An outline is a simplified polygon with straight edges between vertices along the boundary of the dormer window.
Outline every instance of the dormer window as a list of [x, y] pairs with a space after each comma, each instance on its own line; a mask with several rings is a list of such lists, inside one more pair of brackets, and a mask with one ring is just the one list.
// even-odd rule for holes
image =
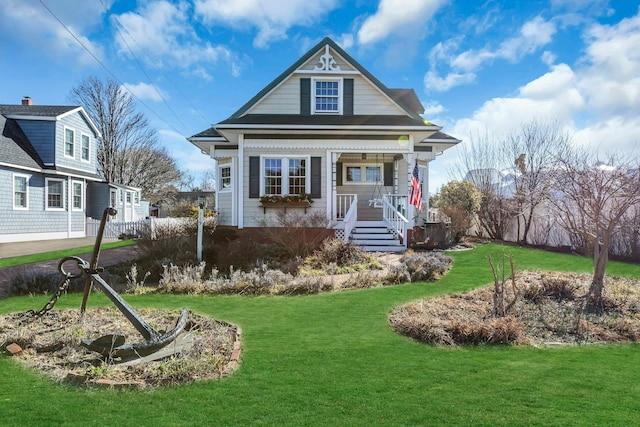
[[312, 104], [314, 108], [313, 113], [318, 114], [328, 113], [329, 114], [341, 114], [342, 98], [341, 90], [342, 86], [342, 79], [314, 79], [313, 84], [313, 97]]

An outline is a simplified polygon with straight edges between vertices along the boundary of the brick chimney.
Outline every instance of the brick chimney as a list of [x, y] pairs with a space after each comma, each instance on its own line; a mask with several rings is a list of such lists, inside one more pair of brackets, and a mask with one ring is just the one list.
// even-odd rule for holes
[[30, 96], [25, 96], [22, 100], [22, 105], [24, 106], [28, 106], [33, 105], [33, 102]]

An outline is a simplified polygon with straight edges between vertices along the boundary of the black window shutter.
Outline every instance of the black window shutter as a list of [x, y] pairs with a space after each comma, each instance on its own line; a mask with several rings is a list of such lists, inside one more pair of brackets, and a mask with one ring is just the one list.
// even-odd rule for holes
[[260, 157], [255, 156], [249, 157], [249, 198], [259, 198], [260, 196], [259, 191], [260, 193]]
[[384, 178], [384, 185], [385, 187], [389, 186], [393, 186], [393, 164], [394, 163], [390, 162], [388, 163], [384, 163], [384, 168], [383, 172]]
[[341, 186], [343, 185], [342, 170], [342, 164], [341, 162], [337, 162], [336, 165], [336, 186]]
[[353, 115], [354, 88], [354, 79], [344, 79], [343, 84], [343, 115]]
[[311, 115], [311, 78], [300, 78], [300, 115]]
[[321, 181], [322, 177], [321, 168], [321, 157], [311, 157], [311, 191], [310, 196], [315, 199], [322, 197], [321, 192]]

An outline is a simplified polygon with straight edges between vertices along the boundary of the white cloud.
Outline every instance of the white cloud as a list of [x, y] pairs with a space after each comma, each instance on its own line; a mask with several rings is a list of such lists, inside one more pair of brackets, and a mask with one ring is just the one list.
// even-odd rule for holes
[[542, 62], [549, 66], [552, 66], [555, 62], [557, 58], [557, 56], [551, 52], [549, 51], [544, 51], [541, 57]]
[[[202, 41], [195, 32], [190, 22], [189, 11], [189, 6], [183, 2], [173, 4], [166, 1], [159, 1], [146, 4], [134, 12], [127, 12], [114, 18], [123, 27], [119, 34], [115, 34], [115, 41], [121, 54], [130, 56], [132, 50], [135, 55], [141, 58], [151, 65], [157, 67], [171, 66], [187, 69], [203, 63], [215, 63], [222, 60], [234, 66], [232, 53], [225, 46], [215, 46], [208, 42]], [[125, 37], [126, 43], [122, 39], [121, 35]], [[195, 74], [203, 74], [199, 71]]]
[[448, 0], [380, 0], [377, 12], [373, 15], [365, 20], [357, 34], [358, 42], [363, 45], [377, 42], [387, 37], [392, 34], [409, 34], [419, 32], [421, 28], [427, 27], [432, 17]]
[[143, 100], [150, 100], [156, 102], [162, 102], [164, 97], [165, 101], [169, 97], [159, 89], [153, 85], [141, 82], [136, 84], [123, 83], [124, 88], [131, 93], [138, 99]]
[[176, 162], [180, 170], [185, 171], [194, 176], [211, 170], [214, 166], [214, 161], [210, 157], [203, 155], [197, 147], [187, 141], [185, 136], [174, 131], [166, 129], [162, 129], [158, 131], [159, 141], [168, 151], [171, 156]]
[[588, 46], [583, 60], [587, 64], [581, 73], [581, 90], [588, 96], [590, 105], [607, 118], [616, 115], [637, 117], [640, 110], [640, 49], [640, 12], [636, 16], [622, 20], [616, 25], [612, 26], [594, 25], [587, 34]]
[[[502, 41], [497, 48], [493, 49], [489, 47], [477, 50], [471, 49], [455, 55], [461, 43], [462, 39], [453, 39], [436, 44], [429, 53], [431, 68], [424, 77], [424, 82], [426, 90], [446, 91], [454, 87], [471, 83], [476, 80], [476, 73], [484, 63], [493, 61], [497, 59], [504, 59], [511, 62], [518, 62], [525, 56], [533, 53], [551, 42], [556, 30], [554, 23], [538, 16], [523, 24], [517, 35]], [[439, 77], [445, 73], [439, 73], [435, 70], [444, 66], [450, 67], [445, 77]], [[547, 61], [556, 60], [549, 53], [542, 57]]]
[[475, 111], [472, 117], [460, 120], [455, 125], [452, 131], [456, 136], [466, 138], [480, 131], [489, 129], [498, 136], [506, 134], [533, 119], [558, 121], [562, 125], [568, 126], [572, 125], [574, 115], [585, 109], [585, 99], [578, 90], [576, 77], [573, 71], [564, 63], [553, 67], [549, 72], [534, 80], [519, 89], [518, 96], [509, 98], [494, 98], [484, 103], [482, 107]]
[[243, 30], [256, 28], [258, 32], [253, 43], [255, 47], [266, 48], [270, 43], [287, 38], [287, 31], [294, 26], [309, 26], [316, 22], [337, 7], [338, 0], [288, 0], [282, 4], [275, 5], [273, 0], [244, 0], [240, 1], [218, 0], [195, 0], [195, 15], [208, 25], [224, 25]]
[[452, 88], [463, 84], [467, 84], [473, 82], [477, 76], [473, 73], [451, 73], [443, 78], [439, 76], [433, 71], [429, 71], [425, 76], [424, 81], [424, 85], [427, 91], [447, 91]]
[[537, 49], [550, 43], [556, 31], [555, 24], [549, 21], [545, 21], [539, 15], [532, 20], [525, 23], [521, 28], [518, 35], [507, 39], [502, 42], [497, 49], [493, 50], [487, 48], [479, 50], [468, 50], [451, 59], [450, 64], [454, 70], [475, 71], [485, 62], [500, 58], [505, 59], [511, 62], [516, 62], [525, 56], [534, 53]]
[[436, 102], [430, 101], [432, 102], [423, 103], [424, 107], [425, 107], [425, 111], [423, 115], [428, 118], [428, 117], [432, 117], [438, 114], [445, 112], [446, 110], [442, 105]]
[[[534, 119], [556, 121], [564, 129], [572, 133], [575, 144], [596, 149], [601, 155], [612, 151], [637, 156], [640, 138], [640, 53], [637, 48], [640, 44], [640, 11], [636, 16], [625, 19], [614, 25], [606, 26], [595, 24], [586, 31], [584, 55], [573, 68], [566, 64], [552, 65], [548, 72], [520, 88], [516, 96], [507, 98], [494, 98], [486, 102], [469, 117], [457, 121], [447, 132], [461, 139], [469, 139], [472, 135], [483, 134], [487, 129], [498, 138]], [[447, 154], [452, 162], [458, 157], [454, 150]]]
[[74, 38], [65, 28], [63, 24], [71, 31], [92, 54], [99, 58], [103, 56], [102, 48], [90, 40], [85, 33], [94, 25], [99, 23], [105, 10], [99, 2], [78, 2], [74, 0], [63, 0], [45, 3], [51, 11], [50, 13], [38, 0], [5, 0], [2, 5], [2, 13], [0, 13], [0, 34], [2, 38], [9, 39], [17, 38], [22, 42], [26, 41], [34, 48], [46, 55], [67, 63], [70, 59], [83, 65], [96, 63], [92, 56]]

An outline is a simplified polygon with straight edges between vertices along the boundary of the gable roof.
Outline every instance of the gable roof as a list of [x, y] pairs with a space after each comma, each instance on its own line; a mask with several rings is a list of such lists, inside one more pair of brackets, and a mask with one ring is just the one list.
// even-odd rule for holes
[[329, 37], [326, 37], [312, 48], [304, 55], [277, 77], [233, 114], [228, 119], [237, 119], [241, 117], [254, 105], [281, 83], [290, 75], [315, 55], [327, 44], [332, 49], [346, 61], [349, 63], [374, 85], [392, 100], [409, 115], [417, 119], [424, 120], [418, 115], [425, 111], [423, 107], [412, 89], [389, 89], [376, 78]]
[[0, 114], [10, 118], [16, 118], [27, 120], [45, 120], [54, 121], [76, 112], [83, 116], [89, 126], [94, 131], [96, 135], [100, 135], [100, 132], [82, 106], [65, 106], [43, 105], [22, 105], [0, 104]]
[[[12, 105], [0, 104], [0, 152], [2, 156], [0, 160], [1, 165], [39, 172], [50, 173], [60, 173], [71, 176], [79, 176], [94, 180], [100, 179], [97, 173], [73, 169], [57, 165], [45, 165], [39, 154], [23, 131], [17, 121], [18, 119], [51, 121], [77, 111], [86, 115], [82, 107], [72, 106], [45, 106], [23, 105]], [[86, 116], [90, 125], [96, 129], [90, 119]]]
[[58, 117], [73, 110], [82, 108], [78, 106], [60, 106], [38, 105], [20, 105], [0, 104], [0, 114], [12, 116], [14, 115], [23, 116], [40, 117], [45, 118], [47, 117], [54, 118]]

